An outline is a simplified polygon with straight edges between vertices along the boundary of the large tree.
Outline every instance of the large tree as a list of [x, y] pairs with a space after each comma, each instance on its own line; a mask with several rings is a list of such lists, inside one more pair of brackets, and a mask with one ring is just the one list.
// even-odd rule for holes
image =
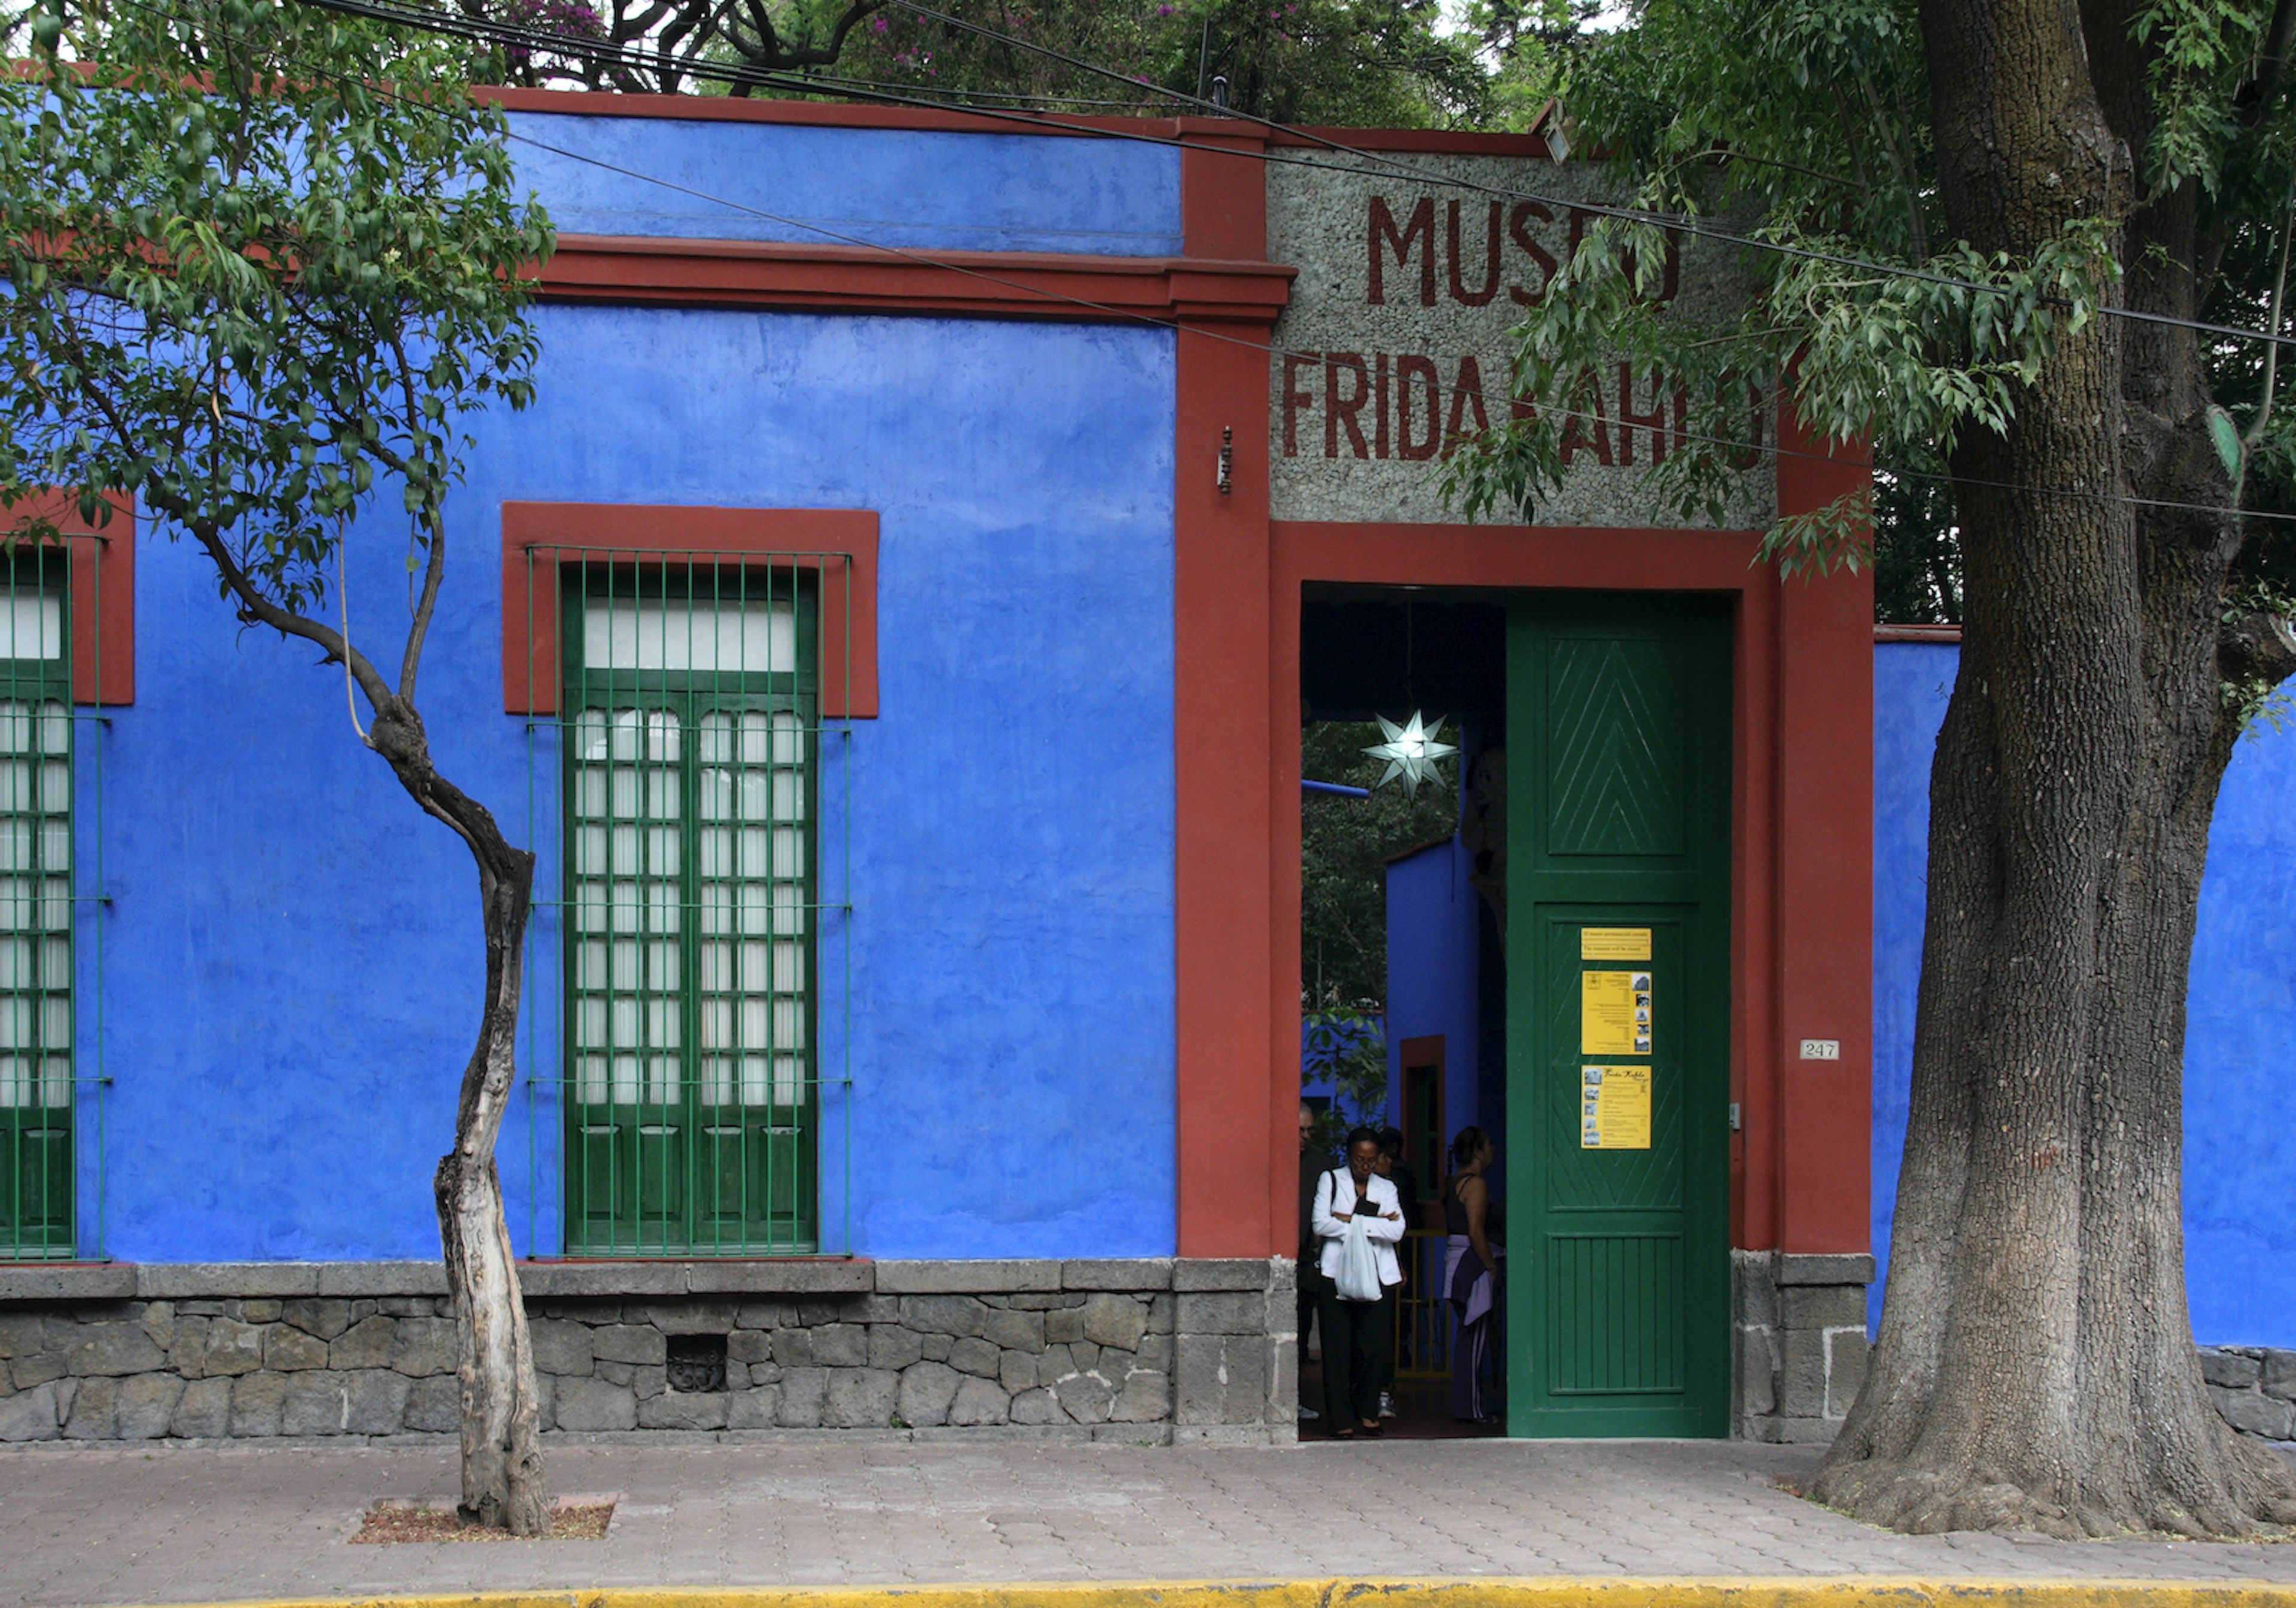
[[[1703, 322], [1642, 298], [1664, 253], [1648, 226], [1599, 226], [1524, 326], [1515, 385], [1535, 411], [1454, 461], [1469, 507], [1532, 510], [1554, 483], [1588, 366], [1620, 356], [1684, 386], [1690, 425], [1650, 489], [1681, 512], [1712, 509], [1745, 445], [1748, 394], [1780, 393], [1822, 437], [1869, 443], [1896, 487], [1925, 484], [1951, 502], [1922, 517], [1957, 533], [1964, 648], [1933, 768], [1927, 915], [1908, 1128], [1882, 1322], [1866, 1385], [1812, 1487], [1818, 1499], [1908, 1531], [1993, 1526], [2098, 1536], [2136, 1528], [2219, 1537], [2296, 1519], [2289, 1467], [2220, 1421], [2203, 1385], [2185, 1307], [2179, 1200], [2185, 991], [2210, 813], [2242, 727], [2295, 666], [2283, 523], [2260, 517], [2288, 484], [2291, 437], [2261, 343], [2210, 336], [2198, 321], [2278, 330], [2292, 180], [2286, 74], [2296, 0], [1644, 0], [1620, 31], [1584, 49], [1562, 90], [1581, 148], [1601, 149], [1639, 203], [1700, 227], [1759, 233], [1743, 315]], [[1772, 530], [1768, 553], [1790, 573], [1865, 560], [1871, 502], [1857, 498]]]
[[[551, 249], [547, 218], [515, 197], [501, 115], [472, 103], [458, 45], [391, 38], [371, 26], [281, 0], [116, 0], [86, 13], [36, 12], [34, 57], [0, 82], [0, 528], [19, 543], [53, 536], [34, 513], [48, 488], [75, 488], [86, 518], [105, 518], [104, 491], [129, 492], [160, 529], [205, 553], [227, 609], [217, 629], [258, 626], [315, 647], [367, 706], [363, 738], [422, 812], [457, 836], [475, 860], [486, 966], [479, 1024], [434, 1195], [459, 1331], [463, 1514], [471, 1521], [536, 1535], [545, 1521], [532, 1359], [496, 1169], [494, 1147], [509, 1093], [533, 854], [507, 842], [489, 811], [438, 771], [416, 703], [417, 671], [447, 573], [446, 499], [470, 445], [467, 415], [496, 401], [523, 406], [537, 352], [519, 272]], [[337, 591], [348, 543], [405, 552], [411, 602], [403, 637], [361, 616], [357, 639]]]

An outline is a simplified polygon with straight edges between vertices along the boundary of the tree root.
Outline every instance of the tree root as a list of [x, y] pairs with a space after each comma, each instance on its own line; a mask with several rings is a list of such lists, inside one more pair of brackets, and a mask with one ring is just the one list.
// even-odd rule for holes
[[1867, 1523], [1908, 1534], [1938, 1534], [1959, 1530], [2038, 1533], [2069, 1540], [2167, 1534], [2182, 1539], [2230, 1541], [2284, 1536], [2296, 1522], [2296, 1477], [2267, 1452], [2255, 1457], [2236, 1456], [2231, 1490], [2212, 1493], [2214, 1500], [2196, 1501], [2168, 1490], [2091, 1494], [2070, 1506], [2009, 1481], [1999, 1469], [1982, 1466], [1959, 1470], [1875, 1458], [1830, 1465], [1810, 1481], [1803, 1493], [1807, 1499]]

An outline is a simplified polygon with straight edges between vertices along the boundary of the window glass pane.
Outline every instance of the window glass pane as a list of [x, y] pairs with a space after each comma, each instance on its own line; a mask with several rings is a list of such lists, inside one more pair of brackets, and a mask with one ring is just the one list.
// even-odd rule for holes
[[790, 601], [628, 599], [591, 600], [584, 612], [583, 664], [589, 672], [638, 671], [709, 674], [790, 673], [797, 668], [795, 612]]

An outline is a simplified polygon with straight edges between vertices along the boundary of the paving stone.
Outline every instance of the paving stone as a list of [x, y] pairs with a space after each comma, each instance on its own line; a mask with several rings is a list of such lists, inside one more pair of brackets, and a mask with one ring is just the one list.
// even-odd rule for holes
[[785, 1368], [781, 1386], [782, 1396], [776, 1423], [781, 1428], [820, 1428], [827, 1381], [826, 1370], [807, 1367]]
[[980, 1337], [1002, 1349], [1033, 1353], [1040, 1352], [1046, 1345], [1044, 1315], [1038, 1310], [993, 1310], [987, 1315]]
[[1054, 1392], [1045, 1387], [1017, 1393], [1012, 1399], [1009, 1410], [1012, 1424], [1025, 1425], [1049, 1425], [1068, 1423], [1068, 1416], [1060, 1408]]
[[985, 1260], [882, 1261], [876, 1262], [874, 1287], [878, 1293], [906, 1295], [953, 1292], [981, 1292], [1050, 1291], [1061, 1288], [1061, 1262], [1049, 1260]]
[[1148, 1312], [1145, 1305], [1129, 1295], [1119, 1294], [1100, 1294], [1093, 1295], [1083, 1309], [1082, 1320], [1083, 1337], [1094, 1343], [1128, 1351], [1136, 1351], [1146, 1331]]
[[65, 1377], [66, 1372], [63, 1357], [57, 1352], [44, 1352], [15, 1359], [10, 1366], [12, 1384], [15, 1389], [23, 1390]]
[[785, 1300], [742, 1301], [736, 1308], [736, 1327], [750, 1329], [771, 1329], [796, 1326], [798, 1322], [796, 1302]]
[[289, 1372], [328, 1368], [330, 1361], [330, 1348], [326, 1341], [283, 1323], [264, 1329], [264, 1367], [274, 1371]]
[[397, 1335], [397, 1320], [379, 1315], [365, 1318], [332, 1342], [329, 1347], [329, 1366], [337, 1370], [358, 1370], [390, 1367]]
[[64, 1353], [67, 1371], [77, 1377], [122, 1375], [155, 1370], [166, 1365], [166, 1351], [155, 1344], [139, 1323], [111, 1322], [79, 1325]]
[[822, 1420], [824, 1428], [885, 1428], [890, 1424], [902, 1376], [887, 1371], [855, 1367], [829, 1368]]
[[2208, 1384], [2234, 1390], [2245, 1389], [2258, 1384], [2261, 1377], [2261, 1360], [2257, 1356], [2211, 1348], [2202, 1348], [2200, 1352], [2203, 1377]]
[[1072, 1422], [1088, 1424], [1107, 1422], [1116, 1392], [1110, 1382], [1095, 1373], [1073, 1374], [1057, 1382], [1052, 1388], [1061, 1408]]
[[594, 1359], [634, 1365], [660, 1365], [666, 1360], [667, 1346], [664, 1335], [651, 1326], [631, 1324], [599, 1327], [591, 1332], [591, 1349]]
[[1171, 1369], [1173, 1352], [1173, 1336], [1168, 1334], [1149, 1334], [1144, 1335], [1135, 1356], [1134, 1364], [1137, 1367], [1168, 1373]]
[[818, 1366], [840, 1368], [865, 1367], [869, 1361], [867, 1331], [860, 1325], [834, 1323], [810, 1330], [814, 1361]]
[[323, 1342], [332, 1341], [350, 1326], [349, 1302], [345, 1299], [324, 1297], [305, 1297], [283, 1302], [281, 1318], [283, 1323]]
[[1870, 1350], [1863, 1328], [1837, 1330], [1828, 1335], [1829, 1353], [1827, 1416], [1845, 1418], [1864, 1384]]
[[954, 1348], [954, 1337], [944, 1334], [926, 1334], [920, 1336], [921, 1354], [925, 1360], [947, 1362]]
[[627, 1321], [635, 1324], [645, 1324], [667, 1334], [725, 1334], [736, 1326], [738, 1302], [729, 1299], [642, 1302], [626, 1307]]
[[897, 1372], [904, 1370], [919, 1360], [922, 1355], [923, 1337], [895, 1323], [881, 1323], [872, 1326], [869, 1331], [867, 1362], [869, 1367]]
[[663, 1367], [633, 1367], [630, 1370], [629, 1384], [636, 1397], [642, 1402], [665, 1392], [667, 1386], [667, 1369]]
[[2210, 1385], [2210, 1393], [2225, 1420], [2237, 1430], [2270, 1440], [2286, 1441], [2296, 1437], [2296, 1404], [2265, 1395], [2258, 1391], [2230, 1391]]
[[810, 1367], [816, 1366], [811, 1332], [798, 1326], [774, 1330], [771, 1336], [772, 1359], [786, 1367]]
[[74, 1394], [62, 1426], [62, 1438], [69, 1440], [108, 1441], [117, 1437], [118, 1380], [111, 1375], [83, 1379]]
[[229, 1433], [235, 1437], [269, 1437], [282, 1433], [282, 1417], [289, 1375], [258, 1371], [233, 1379]]
[[283, 1395], [281, 1415], [282, 1433], [291, 1436], [329, 1436], [343, 1433], [348, 1416], [348, 1388], [340, 1376], [322, 1373], [298, 1373], [289, 1378]]
[[184, 1382], [169, 1373], [151, 1373], [129, 1377], [119, 1382], [117, 1408], [117, 1433], [121, 1440], [149, 1440], [166, 1436], [185, 1388]]
[[1173, 1264], [1171, 1287], [1179, 1292], [1228, 1291], [1261, 1291], [1267, 1287], [1271, 1267], [1267, 1259], [1183, 1259], [1177, 1260]]
[[168, 1433], [175, 1437], [207, 1439], [222, 1438], [230, 1433], [231, 1378], [213, 1376], [187, 1384], [171, 1417]]
[[964, 1376], [944, 1364], [921, 1360], [903, 1371], [895, 1409], [903, 1422], [913, 1427], [938, 1426], [947, 1422], [948, 1409]]
[[728, 1393], [726, 1427], [733, 1430], [765, 1429], [774, 1426], [777, 1421], [781, 1395], [780, 1386], [776, 1384]]
[[461, 1423], [460, 1384], [453, 1374], [411, 1380], [404, 1416], [405, 1428], [415, 1433], [456, 1433]]
[[171, 1350], [176, 1320], [175, 1302], [168, 1301], [155, 1301], [145, 1303], [144, 1310], [135, 1320], [155, 1346], [164, 1352]]
[[0, 1400], [0, 1443], [56, 1440], [60, 1433], [57, 1392], [53, 1383], [45, 1383]]
[[[251, 1324], [262, 1325], [278, 1321], [283, 1310], [283, 1302], [275, 1299], [242, 1300], [241, 1316], [243, 1320]], [[250, 1286], [238, 1286], [242, 1288], [254, 1287]], [[314, 1281], [311, 1288], [316, 1288]]]
[[1008, 1351], [999, 1354], [998, 1384], [1010, 1394], [1035, 1389], [1039, 1382], [1038, 1358], [1027, 1352]]
[[346, 1432], [356, 1434], [385, 1434], [397, 1433], [404, 1427], [409, 1399], [417, 1384], [406, 1376], [389, 1369], [367, 1369], [338, 1375], [348, 1390]]
[[1046, 1337], [1048, 1344], [1062, 1344], [1083, 1339], [1083, 1310], [1080, 1307], [1046, 1312]]
[[668, 1392], [637, 1404], [637, 1424], [643, 1429], [713, 1430], [726, 1427], [728, 1416], [728, 1398], [726, 1392]]
[[959, 1372], [992, 1379], [997, 1376], [1000, 1367], [1000, 1354], [996, 1347], [985, 1339], [966, 1336], [955, 1342], [947, 1363]]
[[948, 1421], [951, 1425], [970, 1426], [1001, 1424], [1008, 1422], [1010, 1404], [1006, 1393], [991, 1380], [968, 1376], [961, 1384], [948, 1410]]
[[228, 1317], [209, 1318], [206, 1345], [200, 1367], [201, 1376], [237, 1376], [254, 1373], [262, 1367], [263, 1335], [261, 1328]]
[[1181, 1335], [1260, 1335], [1266, 1332], [1266, 1304], [1264, 1295], [1254, 1292], [1184, 1293], [1177, 1296], [1177, 1329]]
[[953, 1336], [979, 1336], [985, 1328], [988, 1309], [975, 1296], [962, 1294], [929, 1294], [906, 1297], [902, 1303], [901, 1321], [904, 1326], [922, 1334], [942, 1334]]
[[535, 1367], [538, 1373], [557, 1376], [586, 1376], [591, 1373], [594, 1359], [590, 1327], [578, 1322], [553, 1318], [529, 1321], [529, 1329]]
[[767, 1363], [775, 1359], [770, 1335], [752, 1329], [736, 1329], [727, 1335], [727, 1354], [729, 1361], [748, 1364]]
[[559, 1381], [554, 1408], [555, 1424], [562, 1430], [582, 1432], [605, 1432], [634, 1429], [638, 1424], [637, 1402], [631, 1390], [595, 1377], [565, 1377]]
[[2296, 1396], [2296, 1351], [2276, 1349], [2266, 1350], [2262, 1358], [2261, 1385], [2267, 1393], [2285, 1399]]
[[1792, 1286], [1779, 1289], [1780, 1322], [1785, 1328], [1826, 1329], [1865, 1325], [1867, 1315], [1867, 1294], [1864, 1286]]
[[455, 1373], [457, 1364], [456, 1326], [453, 1319], [439, 1318], [406, 1318], [398, 1320], [389, 1366], [409, 1377], [423, 1377]]
[[1168, 1376], [1160, 1371], [1136, 1369], [1127, 1375], [1108, 1412], [1110, 1420], [1121, 1423], [1151, 1423], [1164, 1420], [1170, 1415], [1171, 1393]]
[[1062, 1280], [1064, 1290], [1155, 1291], [1172, 1288], [1175, 1264], [1172, 1259], [1074, 1259], [1062, 1263]]

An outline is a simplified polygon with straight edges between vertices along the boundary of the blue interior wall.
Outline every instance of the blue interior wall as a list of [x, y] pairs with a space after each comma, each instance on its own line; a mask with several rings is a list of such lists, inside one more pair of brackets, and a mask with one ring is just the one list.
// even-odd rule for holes
[[[420, 693], [440, 770], [493, 806], [512, 837], [554, 855], [546, 765], [530, 763], [524, 722], [501, 711], [499, 506], [505, 500], [869, 508], [881, 513], [881, 718], [854, 722], [849, 755], [824, 741], [823, 888], [835, 894], [850, 844], [850, 992], [824, 978], [823, 1073], [837, 1079], [823, 1135], [824, 1240], [873, 1256], [1149, 1255], [1173, 1250], [1172, 338], [1164, 331], [972, 321], [545, 307], [537, 406], [483, 420], [469, 479], [451, 503], [453, 559]], [[340, 671], [234, 622], [194, 551], [146, 536], [138, 553], [138, 700], [102, 730], [102, 1189], [81, 1170], [87, 1249], [144, 1261], [435, 1255], [429, 1185], [477, 1017], [480, 956], [468, 853], [414, 807], [351, 732]], [[557, 1248], [557, 1125], [520, 1100], [498, 1152], [520, 1249]], [[354, 638], [395, 645], [406, 613], [403, 526], [378, 512], [357, 529], [348, 594]], [[531, 952], [540, 1072], [554, 1076], [556, 926], [544, 909]], [[94, 1029], [93, 988], [82, 993], [82, 1044]], [[85, 827], [95, 767], [81, 766]]]
[[[1445, 1041], [1443, 1135], [1445, 1145], [1461, 1128], [1478, 1123], [1477, 926], [1479, 895], [1470, 884], [1472, 857], [1456, 837], [1390, 862], [1386, 866], [1386, 897], [1390, 1098], [1386, 1121], [1399, 1125], [1402, 1114], [1401, 1044], [1406, 1039], [1439, 1035]], [[1433, 1191], [1439, 1180], [1422, 1179], [1423, 1187]]]
[[[2288, 1044], [2296, 1041], [2296, 820], [2285, 805], [2296, 790], [2296, 731], [2261, 729], [2240, 742], [2226, 777], [2214, 820], [2192, 966], [2185, 1047], [2184, 1203], [2187, 1287], [2195, 1336], [2202, 1343], [2296, 1347], [2296, 1140], [2285, 1118]], [[1884, 1267], [1904, 1137], [1923, 908], [1929, 769], [1959, 653], [1951, 645], [1882, 644], [1875, 650], [1874, 1248]], [[1877, 1324], [1883, 1287], [1877, 1279], [1871, 1294], [1871, 1319]]]

